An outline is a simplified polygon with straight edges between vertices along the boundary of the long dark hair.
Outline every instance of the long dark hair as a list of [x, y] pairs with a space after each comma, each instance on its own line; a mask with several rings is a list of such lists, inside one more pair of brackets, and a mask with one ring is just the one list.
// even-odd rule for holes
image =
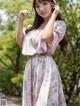
[[[35, 11], [35, 16], [33, 24], [29, 29], [26, 29], [26, 34], [30, 31], [34, 29], [36, 29], [40, 27], [40, 26], [44, 21], [44, 20], [41, 16], [40, 17], [36, 11], [35, 4], [36, 4], [36, 0], [33, 0], [33, 7]], [[60, 47], [60, 48], [63, 53], [64, 56], [68, 55], [67, 54], [67, 49], [66, 51], [67, 45], [67, 40], [65, 36], [64, 37], [59, 43]], [[50, 2], [54, 4], [55, 4], [54, 0], [37, 0], [40, 2], [44, 2], [45, 1]], [[59, 13], [56, 19], [57, 20], [64, 20], [61, 18], [61, 14]], [[52, 11], [53, 11], [53, 10], [52, 9]]]

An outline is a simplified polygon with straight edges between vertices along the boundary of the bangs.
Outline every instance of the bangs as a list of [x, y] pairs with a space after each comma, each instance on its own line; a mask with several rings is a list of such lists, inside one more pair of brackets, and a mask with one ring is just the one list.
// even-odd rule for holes
[[33, 0], [33, 7], [35, 7], [35, 5], [38, 1], [39, 3], [46, 2], [50, 2], [54, 4], [55, 4], [54, 0]]
[[47, 2], [51, 2], [53, 0], [35, 0], [35, 2], [40, 2], [38, 3]]

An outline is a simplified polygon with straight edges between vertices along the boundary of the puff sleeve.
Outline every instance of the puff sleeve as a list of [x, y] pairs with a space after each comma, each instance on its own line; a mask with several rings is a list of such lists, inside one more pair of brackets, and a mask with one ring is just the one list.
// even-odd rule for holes
[[53, 40], [47, 44], [48, 46], [48, 51], [52, 53], [52, 55], [55, 51], [59, 43], [63, 38], [65, 34], [66, 30], [66, 25], [64, 21], [60, 20], [56, 21], [55, 20], [56, 27], [55, 25], [55, 29], [53, 29], [53, 33], [52, 37], [53, 35]]
[[66, 25], [64, 21], [60, 20], [58, 21], [56, 21], [56, 26], [53, 32], [53, 36], [57, 36], [60, 42], [62, 40], [65, 34], [66, 30]]

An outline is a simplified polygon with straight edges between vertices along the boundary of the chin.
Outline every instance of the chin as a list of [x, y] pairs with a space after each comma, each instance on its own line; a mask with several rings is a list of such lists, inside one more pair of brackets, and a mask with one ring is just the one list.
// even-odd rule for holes
[[51, 15], [44, 14], [46, 15], [41, 15], [42, 19], [43, 17], [44, 19], [49, 17]]

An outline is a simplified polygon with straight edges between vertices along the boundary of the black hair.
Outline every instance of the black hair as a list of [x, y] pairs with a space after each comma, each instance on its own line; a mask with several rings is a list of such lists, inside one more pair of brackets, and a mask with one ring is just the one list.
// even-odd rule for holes
[[[35, 4], [36, 4], [36, 0], [33, 0], [33, 7], [35, 11], [35, 16], [33, 24], [29, 29], [26, 29], [26, 34], [30, 31], [34, 29], [36, 29], [40, 27], [40, 26], [44, 21], [44, 20], [41, 16], [40, 17], [36, 11]], [[64, 35], [64, 38], [60, 41], [59, 46], [60, 44], [60, 48], [63, 53], [64, 56], [68, 55], [67, 54], [67, 49], [66, 51], [67, 46], [67, 42], [68, 44], [66, 37]], [[55, 6], [55, 2], [52, 0], [38, 0], [38, 2], [44, 2], [45, 1], [53, 3]], [[56, 20], [63, 20], [61, 17], [61, 16], [60, 12], [56, 18]], [[52, 11], [53, 11], [53, 10], [52, 9]]]

